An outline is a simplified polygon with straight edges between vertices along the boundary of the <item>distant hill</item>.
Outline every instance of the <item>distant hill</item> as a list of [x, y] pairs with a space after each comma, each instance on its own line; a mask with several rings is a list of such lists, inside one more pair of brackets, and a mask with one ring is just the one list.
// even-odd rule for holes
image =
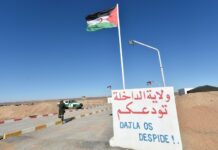
[[189, 91], [186, 93], [190, 93], [203, 92], [216, 91], [218, 91], [218, 87], [210, 86], [211, 85], [206, 85], [204, 86], [200, 86]]

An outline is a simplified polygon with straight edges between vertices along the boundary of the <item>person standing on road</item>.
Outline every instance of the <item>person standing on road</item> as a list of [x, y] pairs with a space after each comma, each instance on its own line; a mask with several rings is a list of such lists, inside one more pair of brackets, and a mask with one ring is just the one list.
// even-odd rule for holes
[[59, 112], [58, 117], [61, 118], [62, 122], [64, 121], [65, 105], [63, 101], [64, 100], [61, 100], [59, 104]]

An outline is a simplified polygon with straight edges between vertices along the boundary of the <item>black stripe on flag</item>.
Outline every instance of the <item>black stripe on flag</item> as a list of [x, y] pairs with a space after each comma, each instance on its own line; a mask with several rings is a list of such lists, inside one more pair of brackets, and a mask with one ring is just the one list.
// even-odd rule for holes
[[113, 8], [105, 10], [95, 13], [91, 14], [86, 17], [86, 20], [89, 21], [94, 20], [100, 17], [107, 16], [111, 13], [110, 12], [116, 7], [113, 7]]

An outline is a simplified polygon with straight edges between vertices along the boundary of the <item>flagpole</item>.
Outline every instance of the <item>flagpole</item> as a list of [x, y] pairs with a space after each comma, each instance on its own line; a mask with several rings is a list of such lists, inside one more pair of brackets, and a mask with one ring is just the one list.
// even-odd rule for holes
[[118, 33], [119, 41], [120, 55], [121, 66], [122, 74], [122, 81], [123, 89], [125, 89], [125, 83], [124, 68], [123, 62], [122, 49], [121, 36], [120, 29], [120, 25], [119, 10], [119, 6], [117, 3], [117, 10], [118, 24]]

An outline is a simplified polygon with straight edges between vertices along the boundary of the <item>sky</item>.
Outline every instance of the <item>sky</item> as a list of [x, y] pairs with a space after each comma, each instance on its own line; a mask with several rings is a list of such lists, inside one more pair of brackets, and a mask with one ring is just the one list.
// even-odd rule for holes
[[118, 28], [106, 29], [95, 32], [87, 32], [85, 16], [112, 7], [119, 3], [120, 11], [120, 18], [123, 53], [125, 76], [127, 89], [136, 88], [147, 88], [146, 81], [153, 81], [153, 87], [162, 86], [162, 82], [157, 54], [155, 51], [138, 45], [132, 46], [128, 44], [128, 41], [133, 39], [156, 47], [160, 50], [167, 86], [173, 86], [175, 90], [186, 87], [194, 87], [202, 85], [209, 85], [218, 86], [218, 8], [217, 10], [218, 1], [213, 0], [127, 0], [36, 0], [2, 0], [0, 3], [0, 102], [11, 101], [62, 98], [88, 96], [104, 96], [109, 95], [110, 91], [106, 86], [111, 85], [113, 89], [121, 89], [122, 85], [118, 33]]

